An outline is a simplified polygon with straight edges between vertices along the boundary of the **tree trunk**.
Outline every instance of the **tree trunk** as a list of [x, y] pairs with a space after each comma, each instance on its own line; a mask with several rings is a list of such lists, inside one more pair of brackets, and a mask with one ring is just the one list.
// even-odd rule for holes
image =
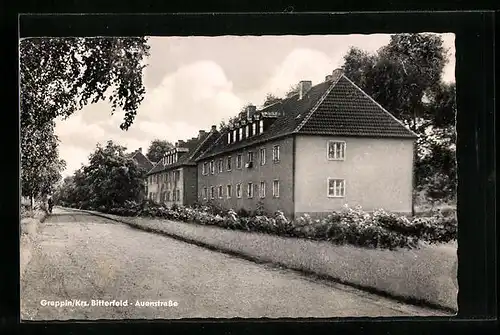
[[[415, 191], [416, 193], [417, 180], [416, 165], [418, 158], [418, 144], [416, 140], [415, 140], [413, 148], [413, 152], [412, 173], [412, 188], [411, 192], [412, 196], [411, 201], [411, 213], [412, 217], [415, 216], [416, 209], [415, 208], [416, 196]], [[413, 121], [412, 130], [415, 134], [417, 130], [416, 121], [417, 123], [416, 111], [414, 108], [413, 115]]]

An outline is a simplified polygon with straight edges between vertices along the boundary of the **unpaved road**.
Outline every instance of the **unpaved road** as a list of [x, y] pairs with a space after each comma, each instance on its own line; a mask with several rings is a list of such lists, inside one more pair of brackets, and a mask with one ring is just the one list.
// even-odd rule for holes
[[[21, 284], [21, 320], [118, 319], [153, 319], [204, 318], [315, 317], [443, 315], [435, 311], [402, 304], [341, 285], [328, 283], [307, 278], [291, 271], [282, 270], [226, 255], [159, 235], [140, 231], [123, 224], [79, 212], [67, 211], [55, 208], [54, 212], [40, 227], [31, 259]], [[43, 306], [45, 302], [66, 301], [88, 302], [88, 306], [67, 306], [63, 307]], [[127, 301], [129, 306], [91, 306], [92, 300]], [[167, 302], [167, 306], [135, 307], [136, 302], [159, 301]]]

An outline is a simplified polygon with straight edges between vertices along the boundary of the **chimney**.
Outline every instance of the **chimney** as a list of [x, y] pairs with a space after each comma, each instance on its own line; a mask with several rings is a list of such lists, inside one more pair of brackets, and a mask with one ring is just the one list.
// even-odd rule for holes
[[142, 152], [142, 147], [138, 148], [137, 152], [143, 153]]
[[312, 81], [300, 81], [299, 86], [299, 100], [302, 99], [311, 88], [312, 86]]
[[239, 118], [240, 120], [244, 119], [246, 115], [246, 111], [241, 111], [239, 114]]
[[332, 77], [333, 79], [332, 75], [327, 75], [325, 78], [325, 82], [327, 82], [332, 81]]
[[186, 143], [182, 140], [180, 140], [176, 143], [178, 143], [178, 147], [181, 147]]
[[251, 120], [256, 111], [256, 106], [252, 105], [248, 105], [250, 106], [247, 106], [246, 111], [248, 121], [249, 120]]
[[198, 139], [199, 139], [206, 134], [206, 131], [204, 130], [199, 130], [199, 134]]
[[216, 125], [212, 125], [211, 128], [211, 132], [216, 132], [217, 130], [217, 126]]

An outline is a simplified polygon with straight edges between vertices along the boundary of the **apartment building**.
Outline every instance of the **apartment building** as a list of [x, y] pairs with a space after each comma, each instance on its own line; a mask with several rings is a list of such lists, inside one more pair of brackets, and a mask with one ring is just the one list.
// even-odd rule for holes
[[218, 132], [216, 126], [212, 126], [210, 133], [200, 129], [198, 137], [194, 137], [186, 141], [180, 140], [175, 143], [175, 147], [170, 150], [147, 174], [147, 186], [148, 198], [158, 203], [162, 203], [169, 207], [174, 204], [183, 205], [191, 205], [197, 201], [197, 168], [194, 159], [199, 152], [205, 150], [210, 145], [217, 136]]
[[346, 204], [353, 206], [360, 205], [366, 210], [384, 209], [396, 212], [410, 213], [412, 206], [413, 151], [416, 135], [412, 132], [345, 76], [341, 70], [336, 70], [330, 75], [326, 76], [325, 81], [313, 86], [311, 81], [300, 81], [298, 93], [286, 99], [258, 110], [250, 105], [245, 112], [240, 113], [236, 122], [220, 132], [213, 144], [200, 154], [196, 160], [198, 164], [198, 200], [218, 203], [227, 208], [253, 210], [260, 206], [268, 212], [282, 211], [291, 218], [307, 213], [314, 216], [322, 216], [335, 210], [339, 210]]

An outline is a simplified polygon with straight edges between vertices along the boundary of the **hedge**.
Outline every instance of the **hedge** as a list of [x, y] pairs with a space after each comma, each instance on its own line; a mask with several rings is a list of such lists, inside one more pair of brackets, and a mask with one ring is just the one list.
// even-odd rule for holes
[[227, 210], [214, 205], [196, 205], [189, 207], [175, 205], [169, 208], [147, 200], [141, 203], [130, 201], [121, 206], [108, 209], [104, 207], [83, 209], [93, 209], [105, 213], [123, 216], [138, 216], [160, 218], [198, 224], [219, 226], [228, 229], [259, 232], [282, 236], [318, 240], [325, 240], [340, 245], [347, 244], [364, 247], [389, 249], [418, 247], [420, 241], [432, 243], [445, 243], [456, 239], [457, 231], [457, 222], [455, 213], [449, 212], [445, 215], [437, 210], [429, 215], [410, 218], [381, 210], [370, 213], [363, 211], [361, 207], [351, 208], [347, 207], [341, 211], [332, 213], [325, 218], [314, 220], [307, 214], [293, 221], [287, 219], [283, 213], [279, 211], [272, 215], [258, 215], [253, 213], [242, 215], [231, 209]]

